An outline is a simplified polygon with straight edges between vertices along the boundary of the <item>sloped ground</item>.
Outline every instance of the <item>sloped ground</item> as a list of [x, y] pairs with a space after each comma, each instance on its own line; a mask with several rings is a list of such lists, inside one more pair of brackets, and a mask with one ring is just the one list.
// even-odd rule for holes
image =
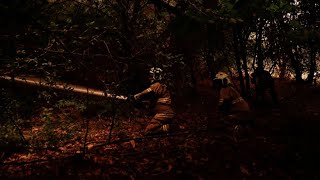
[[[103, 176], [108, 179], [131, 178], [176, 179], [181, 178], [200, 179], [319, 179], [318, 167], [320, 147], [318, 139], [319, 133], [320, 92], [310, 87], [297, 86], [287, 82], [281, 82], [276, 85], [281, 98], [281, 103], [279, 107], [260, 107], [254, 109], [256, 117], [256, 126], [250, 133], [243, 135], [236, 142], [228, 128], [218, 128], [219, 121], [215, 111], [213, 94], [209, 92], [189, 103], [182, 103], [174, 128], [174, 133], [168, 136], [144, 138], [141, 133], [150, 117], [142, 113], [135, 112], [128, 118], [116, 117], [116, 125], [113, 129], [110, 144], [108, 144], [111, 119], [104, 117], [90, 119], [89, 124], [87, 154], [83, 155], [83, 144], [86, 121], [82, 119], [76, 123], [77, 134], [71, 139], [62, 143], [57, 147], [12, 153], [5, 158], [0, 166], [1, 175], [7, 177], [32, 177], [38, 175], [62, 176], [69, 175], [78, 178], [93, 176]], [[41, 130], [35, 125], [40, 121], [35, 118], [31, 123], [33, 128], [25, 128], [23, 133], [27, 136]], [[202, 131], [207, 127], [208, 121], [212, 124], [218, 124], [209, 131]], [[64, 134], [61, 129], [54, 132]]]

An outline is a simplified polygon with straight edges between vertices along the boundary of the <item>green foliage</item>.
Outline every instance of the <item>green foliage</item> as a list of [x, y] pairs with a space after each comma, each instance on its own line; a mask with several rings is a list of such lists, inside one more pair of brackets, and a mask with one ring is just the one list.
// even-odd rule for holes
[[74, 100], [68, 100], [62, 99], [64, 100], [59, 100], [56, 105], [57, 108], [61, 109], [70, 107], [74, 107], [77, 111], [82, 112], [84, 112], [85, 108], [86, 110], [86, 105], [82, 102], [81, 102]]
[[81, 129], [80, 124], [82, 121], [80, 114], [78, 110], [71, 108], [67, 112], [65, 108], [71, 106], [66, 106], [66, 103], [59, 102], [57, 106], [61, 108], [57, 109], [51, 108], [44, 108], [40, 115], [41, 121], [43, 124], [39, 127], [33, 127], [32, 130], [33, 130], [30, 142], [31, 146], [37, 148], [56, 148], [71, 140], [72, 139], [76, 138], [80, 135], [79, 132]]
[[0, 117], [1, 121], [0, 122], [5, 122], [9, 121], [11, 113], [10, 105], [10, 101], [12, 100], [9, 95], [8, 90], [4, 88], [1, 88], [0, 91], [0, 108], [2, 112], [1, 114], [0, 112]]
[[272, 15], [276, 15], [281, 14], [288, 12], [292, 12], [294, 10], [295, 6], [291, 5], [290, 2], [283, 0], [277, 0], [279, 1], [275, 1], [270, 3], [266, 6], [266, 10]]
[[2, 122], [0, 126], [0, 141], [1, 141], [0, 145], [0, 149], [8, 147], [12, 147], [13, 146], [15, 147], [21, 145], [21, 138], [17, 129], [11, 121], [6, 121], [8, 122]]
[[0, 148], [4, 148], [5, 147], [14, 145], [15, 146], [21, 143], [20, 139], [21, 140], [17, 130], [12, 121], [14, 117], [13, 118], [12, 105], [12, 100], [9, 95], [8, 90], [4, 88], [1, 88], [0, 93], [0, 106], [1, 110], [0, 117]]
[[234, 14], [235, 12], [236, 14], [235, 8], [234, 10], [235, 2], [228, 0], [222, 0], [220, 1], [222, 8], [220, 9], [220, 13], [226, 16], [229, 16]]
[[[13, 3], [1, 3], [0, 10], [6, 14], [18, 13], [17, 19], [23, 21], [22, 26], [13, 27], [20, 30], [14, 33], [17, 56], [9, 69], [14, 69], [17, 74], [33, 74], [47, 78], [50, 83], [58, 80], [71, 81], [110, 89], [114, 92], [128, 92], [131, 86], [143, 86], [132, 81], [131, 76], [137, 68], [131, 68], [137, 66], [149, 67], [156, 64], [166, 69], [171, 87], [176, 84], [175, 79], [183, 79], [182, 88], [191, 84], [191, 70], [193, 65], [188, 64], [189, 59], [171, 58], [163, 58], [159, 52], [172, 57], [182, 54], [197, 54], [209, 59], [216, 59], [212, 63], [215, 68], [221, 64], [229, 66], [230, 62], [234, 62], [235, 55], [226, 55], [234, 53], [232, 33], [227, 32], [235, 26], [239, 27], [239, 32], [244, 40], [244, 48], [240, 51], [247, 51], [248, 59], [253, 59], [256, 55], [256, 42], [247, 43], [247, 35], [257, 30], [260, 20], [263, 25], [263, 41], [262, 54], [264, 59], [273, 58], [277, 56], [287, 56], [282, 47], [287, 47], [288, 42], [298, 45], [306, 44], [317, 41], [312, 40], [317, 33], [310, 30], [304, 31], [305, 25], [312, 29], [317, 29], [314, 18], [318, 13], [316, 1], [301, 1], [298, 7], [293, 5], [293, 1], [283, 0], [264, 1], [220, 0], [218, 6], [209, 10], [204, 8], [202, 2], [194, 0], [169, 4], [169, 8], [147, 1], [104, 1], [100, 3], [95, 1], [56, 1], [52, 2], [31, 0], [25, 1], [20, 0]], [[55, 96], [44, 95], [48, 100], [48, 105]], [[180, 72], [175, 72], [177, 66]], [[173, 78], [179, 73], [179, 78]], [[286, 17], [289, 13], [293, 17]], [[3, 25], [1, 29], [7, 29]], [[188, 65], [182, 65], [181, 61]], [[0, 20], [9, 21], [3, 18]], [[226, 34], [223, 38], [222, 34]], [[70, 77], [72, 73], [74, 77]]]

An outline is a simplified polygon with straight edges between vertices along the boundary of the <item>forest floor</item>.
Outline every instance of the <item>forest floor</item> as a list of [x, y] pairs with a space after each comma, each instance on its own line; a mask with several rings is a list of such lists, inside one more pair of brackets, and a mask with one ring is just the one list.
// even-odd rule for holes
[[[235, 139], [232, 133], [219, 126], [219, 122], [214, 101], [211, 93], [203, 97], [195, 98], [188, 103], [181, 103], [171, 134], [159, 136], [143, 136], [142, 132], [150, 118], [146, 113], [135, 111], [124, 117], [118, 116], [114, 118], [114, 122], [112, 126], [112, 117], [103, 115], [84, 118], [75, 109], [66, 109], [62, 112], [54, 114], [47, 112], [46, 116], [35, 116], [27, 122], [21, 128], [26, 141], [33, 144], [27, 148], [8, 150], [1, 155], [0, 178], [26, 178], [56, 176], [70, 176], [74, 178], [81, 179], [92, 177], [103, 177], [109, 179], [117, 179], [121, 178], [130, 179], [232, 179], [316, 179], [320, 178], [318, 168], [320, 145], [318, 138], [320, 134], [318, 128], [320, 124], [320, 90], [312, 87], [277, 81], [277, 89], [280, 99], [280, 105], [275, 107], [270, 106], [258, 107], [253, 108], [257, 125], [248, 133], [240, 138]], [[54, 122], [60, 126], [50, 126], [53, 134], [43, 134], [44, 128], [43, 124], [46, 117], [53, 117], [61, 121]], [[87, 131], [86, 147], [85, 149], [83, 142]], [[56, 142], [51, 136], [62, 138]], [[209, 123], [212, 129], [206, 129]], [[113, 126], [111, 136], [109, 130]], [[40, 138], [46, 136], [45, 140]]]

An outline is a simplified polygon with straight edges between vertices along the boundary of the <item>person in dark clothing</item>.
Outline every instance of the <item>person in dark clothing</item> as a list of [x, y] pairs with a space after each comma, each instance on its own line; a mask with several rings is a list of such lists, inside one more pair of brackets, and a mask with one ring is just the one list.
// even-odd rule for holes
[[268, 92], [272, 98], [273, 103], [277, 105], [278, 103], [278, 99], [277, 94], [275, 88], [275, 84], [274, 80], [269, 72], [261, 68], [257, 68], [254, 73], [251, 74], [251, 81], [255, 86], [256, 99], [256, 103], [260, 104], [264, 104], [265, 102], [265, 93]]

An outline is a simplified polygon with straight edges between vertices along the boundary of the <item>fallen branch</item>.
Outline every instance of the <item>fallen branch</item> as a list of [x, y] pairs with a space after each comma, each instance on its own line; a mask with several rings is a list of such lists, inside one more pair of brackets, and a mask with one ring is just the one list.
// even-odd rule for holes
[[[157, 134], [148, 136], [140, 137], [128, 138], [116, 140], [109, 142], [93, 145], [92, 148], [100, 147], [103, 146], [107, 145], [120, 143], [125, 142], [127, 142], [133, 140], [144, 140], [156, 138], [160, 138], [171, 137], [175, 136], [186, 135], [196, 133], [205, 132], [209, 131], [206, 129], [201, 129], [197, 130], [192, 130], [184, 132], [173, 133], [161, 134]], [[92, 143], [87, 144], [88, 145]]]
[[23, 165], [42, 162], [47, 162], [51, 160], [52, 159], [38, 159], [36, 160], [31, 161], [27, 161], [15, 162], [17, 161], [13, 162], [1, 163], [2, 166], [9, 165]]
[[52, 161], [59, 161], [68, 159], [72, 158], [76, 158], [83, 157], [82, 154], [76, 153], [69, 156], [62, 157], [55, 159], [53, 159], [49, 157], [50, 158], [42, 159], [38, 159], [30, 161], [22, 161], [18, 162], [16, 161], [12, 162], [0, 163], [0, 165], [4, 166], [9, 165], [23, 165], [36, 163], [40, 163]]

